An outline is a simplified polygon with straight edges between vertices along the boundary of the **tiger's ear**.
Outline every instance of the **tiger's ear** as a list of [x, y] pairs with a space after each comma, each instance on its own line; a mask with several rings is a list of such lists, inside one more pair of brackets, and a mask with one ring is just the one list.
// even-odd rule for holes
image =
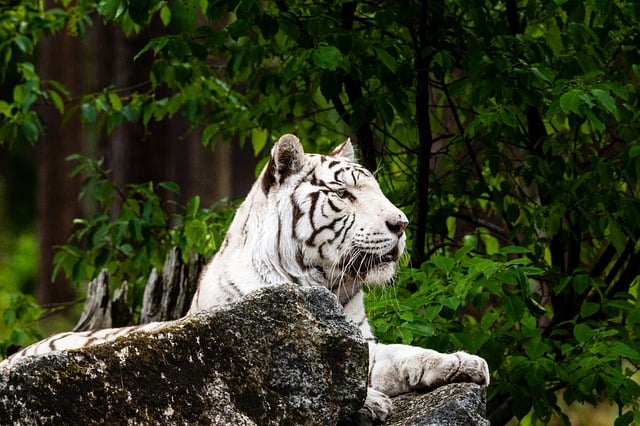
[[304, 160], [304, 151], [302, 145], [297, 137], [292, 134], [285, 134], [279, 138], [272, 149], [270, 158], [265, 175], [263, 177], [262, 187], [265, 193], [268, 193], [270, 188], [274, 184], [281, 184], [285, 179], [301, 170]]
[[329, 155], [332, 157], [342, 157], [347, 159], [352, 162], [355, 161], [354, 148], [349, 137], [344, 142], [335, 148], [333, 150]]

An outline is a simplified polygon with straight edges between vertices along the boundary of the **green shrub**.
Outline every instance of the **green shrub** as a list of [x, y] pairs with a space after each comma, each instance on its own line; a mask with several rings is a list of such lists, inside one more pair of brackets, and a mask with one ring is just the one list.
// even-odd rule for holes
[[[601, 291], [602, 284], [582, 273], [562, 279], [559, 286], [550, 286], [550, 279], [556, 279], [550, 271], [533, 265], [526, 248], [511, 246], [502, 248], [494, 254], [481, 256], [473, 253], [469, 245], [450, 255], [434, 255], [419, 268], [402, 268], [394, 287], [371, 287], [367, 297], [367, 306], [373, 331], [381, 341], [418, 345], [443, 351], [464, 350], [485, 357], [492, 373], [492, 384], [489, 389], [489, 400], [509, 403], [517, 418], [524, 418], [533, 409], [534, 418], [547, 422], [554, 413], [568, 423], [568, 419], [558, 405], [557, 392], [562, 389], [565, 402], [569, 404], [575, 401], [596, 404], [603, 393], [618, 404], [621, 414], [616, 423], [622, 425], [638, 421], [640, 386], [632, 377], [640, 364], [640, 312], [630, 294], [619, 294], [609, 300], [593, 296]], [[558, 325], [552, 322], [554, 314], [545, 293], [566, 291], [568, 285], [581, 295], [579, 315]]]

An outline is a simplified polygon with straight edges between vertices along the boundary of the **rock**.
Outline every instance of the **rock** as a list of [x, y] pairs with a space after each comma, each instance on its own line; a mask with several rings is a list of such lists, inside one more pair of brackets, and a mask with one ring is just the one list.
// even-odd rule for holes
[[410, 393], [398, 396], [393, 399], [393, 412], [385, 424], [391, 426], [489, 426], [490, 422], [485, 418], [486, 402], [486, 389], [474, 383], [456, 383], [443, 386], [427, 393]]
[[354, 421], [366, 395], [367, 347], [355, 325], [345, 320], [341, 307], [333, 295], [323, 288], [299, 288], [290, 284], [265, 288], [232, 305], [200, 313], [168, 325], [151, 333], [137, 333], [102, 345], [26, 358], [7, 369], [0, 370], [0, 423], [5, 424], [222, 424], [245, 425], [307, 424], [311, 425], [348, 424]]
[[[345, 319], [342, 308], [330, 292], [322, 288], [300, 288], [291, 284], [265, 288], [231, 305], [205, 312], [171, 323], [155, 332], [135, 334], [101, 345], [25, 358], [8, 369], [0, 369], [0, 425], [93, 424], [163, 424], [259, 425], [302, 424], [311, 425], [366, 424], [357, 416], [366, 396], [368, 350], [357, 327]], [[462, 425], [485, 426], [490, 424], [484, 417], [486, 390], [475, 384], [462, 383], [447, 385], [428, 393], [411, 393], [393, 398], [394, 410], [386, 425]]]

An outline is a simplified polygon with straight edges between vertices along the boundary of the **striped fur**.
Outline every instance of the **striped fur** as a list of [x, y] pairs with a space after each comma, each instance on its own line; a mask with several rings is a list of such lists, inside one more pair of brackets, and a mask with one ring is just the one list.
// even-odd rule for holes
[[[357, 324], [370, 345], [370, 387], [365, 407], [370, 417], [382, 421], [389, 413], [391, 405], [388, 397], [414, 389], [434, 387], [452, 381], [468, 380], [487, 385], [490, 380], [487, 365], [481, 358], [461, 352], [442, 354], [430, 350], [403, 345], [385, 345], [376, 343], [368, 324], [363, 305], [362, 286], [368, 284], [385, 284], [392, 280], [397, 262], [405, 247], [406, 216], [383, 195], [374, 177], [368, 170], [354, 162], [352, 145], [348, 139], [329, 155], [305, 154], [298, 138], [293, 135], [283, 135], [275, 145], [269, 161], [236, 214], [220, 249], [203, 271], [189, 313], [230, 303], [262, 286], [288, 282], [306, 286], [325, 286], [337, 296], [349, 317]], [[152, 323], [144, 326], [55, 335], [24, 350], [10, 359], [60, 349], [76, 348], [109, 340], [136, 330], [150, 331], [163, 327], [164, 323]]]
[[191, 313], [210, 307], [228, 303], [264, 285], [288, 282], [311, 286], [318, 285], [327, 287], [337, 296], [353, 320], [360, 325], [366, 339], [374, 340], [366, 321], [362, 302], [362, 285], [366, 283], [385, 283], [391, 280], [395, 271], [395, 263], [404, 250], [407, 219], [382, 193], [373, 175], [366, 169], [353, 161], [353, 149], [348, 139], [330, 155], [304, 154], [297, 138], [292, 135], [284, 135], [272, 150], [272, 157], [237, 213], [218, 254], [205, 268], [190, 309]]

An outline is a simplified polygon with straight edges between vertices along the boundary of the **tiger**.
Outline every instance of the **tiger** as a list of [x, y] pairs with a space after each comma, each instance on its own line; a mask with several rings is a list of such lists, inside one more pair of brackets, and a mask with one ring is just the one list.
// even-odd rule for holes
[[[303, 286], [323, 286], [332, 292], [343, 306], [345, 315], [357, 325], [369, 347], [368, 390], [363, 410], [365, 416], [377, 423], [389, 418], [392, 408], [391, 397], [415, 390], [435, 388], [447, 383], [467, 381], [488, 387], [490, 380], [488, 365], [483, 358], [462, 351], [446, 354], [424, 348], [401, 344], [385, 344], [377, 342], [368, 323], [363, 299], [365, 287], [376, 284], [388, 284], [393, 281], [398, 263], [405, 249], [408, 220], [405, 214], [385, 197], [374, 175], [354, 160], [354, 148], [349, 138], [326, 155], [305, 152], [299, 138], [292, 134], [285, 134], [278, 139], [272, 148], [270, 158], [237, 211], [219, 250], [204, 268], [187, 315], [218, 306], [229, 304], [262, 287], [287, 282]], [[55, 335], [14, 355], [2, 363], [13, 362], [20, 357], [56, 350], [75, 348], [103, 342], [138, 330], [153, 331], [164, 323], [150, 323], [142, 326]]]

